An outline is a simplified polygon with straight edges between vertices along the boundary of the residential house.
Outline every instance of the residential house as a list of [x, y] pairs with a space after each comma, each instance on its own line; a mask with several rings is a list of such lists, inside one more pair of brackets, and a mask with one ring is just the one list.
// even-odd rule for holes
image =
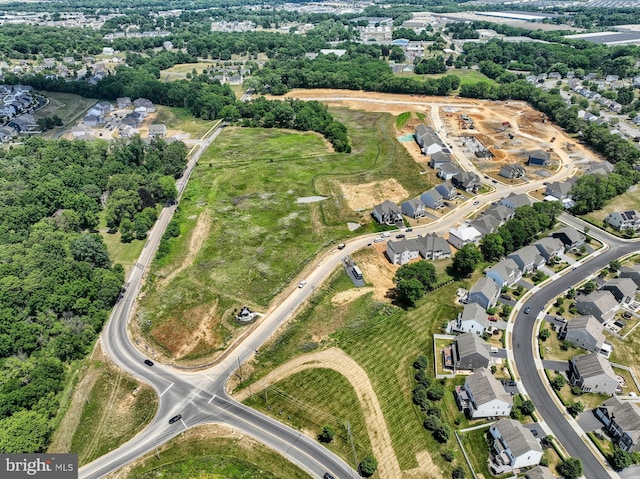
[[547, 262], [552, 258], [557, 256], [565, 252], [563, 241], [552, 237], [545, 237], [533, 243], [533, 245], [539, 250], [540, 254], [544, 257]]
[[419, 198], [414, 198], [405, 202], [400, 205], [402, 213], [407, 216], [416, 219], [426, 216], [426, 211], [424, 203]]
[[524, 206], [531, 206], [533, 203], [531, 199], [525, 194], [518, 194], [512, 193], [508, 197], [500, 199], [499, 204], [504, 206], [510, 209], [514, 210], [519, 207]]
[[386, 253], [387, 257], [392, 264], [401, 265], [405, 264], [414, 259], [418, 258], [420, 250], [416, 239], [406, 239], [408, 240], [394, 241], [388, 241], [387, 244]]
[[584, 392], [589, 392], [612, 395], [620, 388], [619, 384], [615, 374], [608, 360], [599, 354], [593, 353], [583, 355], [579, 355], [569, 360], [569, 379], [571, 384], [578, 387]]
[[475, 219], [470, 222], [470, 226], [474, 227], [480, 232], [483, 237], [487, 234], [495, 232], [501, 224], [499, 220], [495, 217], [491, 215], [483, 215]]
[[460, 250], [464, 245], [472, 243], [478, 245], [482, 237], [481, 233], [475, 228], [471, 226], [462, 226], [459, 228], [451, 228], [449, 231], [449, 235], [448, 240], [451, 245]]
[[128, 125], [135, 128], [141, 124], [144, 119], [145, 115], [139, 112], [134, 111], [127, 114], [121, 121], [121, 125]]
[[621, 267], [619, 271], [619, 277], [624, 278], [628, 278], [632, 279], [635, 283], [637, 287], [640, 287], [640, 264], [633, 264], [635, 265]]
[[455, 396], [459, 407], [465, 414], [468, 418], [472, 419], [505, 416], [509, 416], [513, 407], [513, 400], [510, 394], [506, 392], [502, 385], [492, 374], [490, 370], [482, 368], [475, 371], [467, 377], [463, 386], [456, 387]]
[[134, 100], [133, 104], [134, 108], [145, 108], [143, 109], [147, 112], [145, 113], [151, 113], [156, 111], [156, 107], [155, 106], [150, 100], [143, 98], [139, 98], [135, 100]]
[[531, 272], [538, 269], [546, 263], [544, 258], [536, 246], [532, 245], [528, 245], [508, 255], [518, 266], [520, 270], [524, 274]]
[[488, 309], [496, 305], [501, 289], [495, 282], [488, 278], [482, 277], [471, 287], [467, 296], [467, 303], [479, 303], [483, 308]]
[[427, 260], [432, 260], [443, 259], [451, 257], [451, 249], [449, 245], [445, 240], [434, 233], [430, 233], [423, 236], [419, 236], [414, 239], [407, 239], [399, 241], [391, 241], [387, 242], [386, 254], [391, 263], [401, 265], [406, 263], [420, 256]]
[[606, 342], [603, 331], [604, 327], [593, 315], [582, 315], [576, 317], [565, 323], [559, 334], [560, 340], [565, 340], [576, 346], [584, 349], [590, 352], [601, 354], [607, 359], [612, 351], [612, 346]]
[[526, 173], [525, 169], [521, 166], [516, 164], [509, 164], [503, 166], [500, 170], [499, 175], [503, 177], [508, 178], [515, 179], [524, 177]]
[[128, 97], [123, 97], [121, 98], [117, 98], [116, 102], [119, 109], [126, 109], [131, 107], [132, 105], [131, 99]]
[[83, 124], [88, 127], [95, 127], [105, 122], [104, 121], [102, 117], [102, 116], [94, 114], [88, 114], [83, 117]]
[[[574, 228], [568, 226], [553, 232], [551, 236], [560, 240], [564, 245], [566, 251], [576, 250], [584, 244], [586, 239], [585, 235], [579, 232]], [[640, 276], [639, 279], [640, 282]]]
[[128, 124], [121, 124], [119, 127], [119, 136], [125, 138], [131, 137], [140, 133], [138, 130], [132, 126]]
[[610, 291], [602, 290], [595, 291], [585, 296], [579, 296], [575, 304], [577, 309], [580, 314], [590, 314], [596, 317], [603, 325], [613, 319], [615, 312], [618, 307], [618, 303], [613, 295]]
[[450, 201], [460, 196], [456, 189], [451, 183], [447, 181], [447, 182], [437, 185], [435, 188], [440, 195], [441, 195], [444, 200]]
[[429, 162], [429, 166], [434, 169], [438, 169], [442, 167], [442, 166], [446, 164], [450, 164], [452, 160], [450, 155], [441, 151], [439, 151], [431, 155]]
[[477, 303], [468, 303], [464, 305], [463, 311], [459, 313], [456, 320], [452, 321], [451, 328], [454, 332], [467, 333], [483, 334], [490, 324], [488, 320], [488, 315], [485, 309]]
[[486, 276], [492, 280], [501, 288], [504, 286], [511, 286], [513, 285], [522, 278], [522, 272], [515, 261], [511, 258], [505, 258], [494, 265], [486, 269], [485, 272]]
[[514, 210], [505, 206], [501, 204], [498, 204], [487, 209], [485, 214], [493, 216], [499, 220], [501, 225], [514, 217]]
[[640, 407], [636, 403], [625, 401], [621, 401], [617, 396], [613, 396], [595, 409], [594, 414], [604, 425], [607, 433], [612, 440], [619, 448], [629, 452], [640, 452]]
[[420, 248], [420, 253], [423, 258], [427, 260], [434, 260], [450, 258], [451, 256], [451, 248], [448, 242], [435, 233], [428, 233], [425, 235], [417, 238]]
[[551, 472], [549, 468], [542, 466], [538, 465], [528, 471], [525, 475], [525, 479], [557, 479]]
[[166, 125], [162, 124], [151, 124], [149, 127], [149, 138], [165, 138], [167, 134], [167, 129]]
[[602, 161], [600, 162], [592, 162], [589, 167], [585, 172], [585, 174], [596, 174], [607, 175], [613, 172], [614, 168], [613, 164], [607, 161]]
[[439, 209], [444, 207], [443, 198], [438, 191], [434, 188], [425, 192], [420, 196], [420, 199], [424, 205], [430, 208], [435, 209]]
[[619, 230], [630, 230], [637, 231], [640, 227], [640, 213], [636, 210], [628, 210], [630, 211], [618, 212], [614, 212], [610, 213], [605, 217], [604, 221], [608, 223], [613, 227]]
[[97, 109], [98, 110], [104, 115], [114, 110], [114, 109], [113, 105], [109, 102], [105, 101], [96, 104], [93, 108]]
[[385, 200], [380, 204], [373, 207], [372, 215], [379, 224], [383, 224], [391, 226], [403, 226], [404, 222], [402, 216], [401, 211], [395, 203], [389, 200]]
[[549, 79], [560, 80], [562, 79], [562, 75], [558, 72], [550, 72], [548, 76]]
[[635, 282], [630, 278], [613, 278], [603, 285], [602, 290], [611, 292], [615, 298], [620, 303], [629, 303], [636, 298], [635, 297], [637, 287]]
[[444, 146], [436, 133], [431, 129], [423, 125], [418, 125], [415, 129], [414, 137], [423, 154], [430, 156], [438, 152], [443, 152]]
[[570, 192], [574, 185], [574, 182], [570, 180], [566, 181], [560, 182], [551, 182], [546, 185], [545, 196], [551, 196], [560, 200], [571, 198]]
[[23, 114], [18, 116], [17, 116], [10, 121], [7, 126], [14, 129], [17, 133], [23, 133], [33, 131], [38, 127], [35, 118], [30, 114]]
[[469, 333], [465, 333], [458, 336], [454, 339], [453, 350], [454, 370], [474, 370], [488, 367], [491, 361], [489, 345], [482, 340], [477, 334]]
[[461, 171], [452, 177], [451, 181], [454, 186], [460, 189], [464, 190], [468, 192], [472, 192], [478, 189], [481, 185], [480, 178], [474, 173], [469, 172], [465, 171]]
[[439, 169], [438, 173], [438, 177], [446, 181], [450, 181], [453, 177], [461, 173], [461, 170], [452, 163], [443, 164]]
[[91, 130], [88, 126], [84, 125], [78, 125], [74, 127], [73, 127], [71, 131], [74, 138], [82, 137], [83, 136], [91, 134]]
[[540, 150], [536, 150], [529, 153], [528, 154], [527, 164], [531, 166], [531, 165], [542, 166], [546, 166], [549, 164], [550, 156], [547, 152]]
[[490, 427], [489, 432], [494, 440], [491, 448], [493, 459], [491, 467], [497, 475], [498, 474], [539, 464], [543, 454], [541, 446], [535, 438], [530, 430], [526, 428], [519, 422], [513, 419], [503, 418]]

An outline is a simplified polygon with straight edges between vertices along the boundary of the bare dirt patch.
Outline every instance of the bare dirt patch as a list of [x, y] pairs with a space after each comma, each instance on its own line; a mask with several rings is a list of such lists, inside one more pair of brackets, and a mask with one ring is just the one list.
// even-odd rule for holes
[[[165, 287], [183, 271], [192, 265], [198, 252], [206, 240], [209, 235], [211, 224], [211, 220], [210, 213], [206, 210], [200, 214], [192, 231], [187, 253], [183, 260], [178, 267], [169, 273], [163, 278], [159, 279], [158, 284], [158, 288]], [[161, 271], [158, 276], [160, 277], [163, 275]]]
[[335, 305], [339, 306], [347, 304], [364, 295], [375, 290], [371, 287], [364, 287], [362, 288], [356, 288], [341, 292], [338, 293], [331, 298], [331, 303]]
[[386, 243], [374, 243], [372, 247], [360, 252], [354, 257], [364, 276], [367, 282], [372, 284], [374, 294], [373, 296], [375, 300], [388, 302], [391, 300], [387, 296], [389, 290], [395, 287], [393, 280], [398, 267], [391, 264], [387, 259], [385, 254], [386, 248]]
[[408, 193], [400, 183], [395, 179], [390, 179], [382, 180], [364, 184], [352, 184], [338, 183], [342, 191], [344, 197], [350, 208], [356, 211], [367, 210], [387, 199], [396, 202], [402, 201], [408, 197]]

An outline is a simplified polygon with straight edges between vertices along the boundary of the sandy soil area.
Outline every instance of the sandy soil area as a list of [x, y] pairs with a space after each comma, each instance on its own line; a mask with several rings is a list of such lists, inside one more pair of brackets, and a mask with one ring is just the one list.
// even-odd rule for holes
[[353, 301], [361, 296], [375, 290], [371, 287], [364, 287], [362, 288], [356, 288], [341, 292], [334, 295], [331, 299], [331, 303], [337, 306], [345, 305]]
[[[359, 400], [364, 417], [372, 448], [372, 452], [379, 464], [378, 473], [380, 478], [387, 478], [392, 479], [404, 477], [400, 469], [382, 411], [376, 395], [366, 373], [357, 363], [338, 348], [330, 349], [298, 357], [280, 366], [260, 380], [260, 384], [272, 384], [277, 382], [301, 371], [312, 368], [328, 368], [336, 371], [344, 376], [351, 384]], [[425, 452], [421, 454], [421, 470], [423, 465], [430, 470], [410, 471], [411, 475], [405, 477], [417, 477], [441, 477], [440, 473], [436, 476], [432, 461], [425, 461], [423, 457], [429, 454]], [[249, 391], [246, 389], [235, 395], [235, 400], [242, 401], [249, 396]]]
[[356, 185], [350, 184], [338, 183], [349, 206], [353, 211], [369, 210], [386, 199], [396, 202], [402, 201], [409, 195], [401, 184], [395, 179], [388, 179], [369, 183]]

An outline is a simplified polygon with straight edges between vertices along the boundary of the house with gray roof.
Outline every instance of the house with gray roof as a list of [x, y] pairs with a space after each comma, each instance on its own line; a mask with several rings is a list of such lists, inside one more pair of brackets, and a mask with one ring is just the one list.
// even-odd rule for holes
[[603, 161], [599, 162], [591, 162], [590, 166], [585, 172], [585, 174], [594, 174], [607, 175], [614, 171], [614, 165], [608, 161]]
[[499, 204], [489, 208], [485, 211], [485, 215], [489, 215], [493, 216], [499, 220], [501, 225], [514, 217], [514, 210], [505, 206], [501, 204]]
[[407, 216], [416, 219], [426, 216], [426, 211], [424, 203], [418, 197], [409, 200], [405, 202], [400, 205], [402, 213]]
[[386, 253], [387, 257], [392, 264], [401, 265], [405, 264], [414, 259], [418, 258], [420, 250], [419, 245], [416, 239], [405, 239], [407, 240], [395, 241], [387, 241]]
[[494, 265], [486, 269], [485, 272], [486, 276], [495, 282], [499, 288], [506, 286], [511, 286], [513, 285], [522, 278], [522, 272], [516, 262], [511, 258], [505, 258]]
[[584, 349], [590, 352], [601, 354], [607, 359], [612, 351], [612, 346], [606, 340], [603, 331], [603, 326], [593, 315], [582, 315], [576, 317], [565, 323], [559, 334], [560, 340], [565, 340], [576, 346]]
[[546, 262], [544, 258], [536, 246], [532, 245], [528, 245], [508, 255], [508, 258], [510, 258], [515, 262], [522, 273], [525, 274], [533, 271], [544, 265]]
[[621, 267], [619, 271], [619, 278], [628, 278], [632, 279], [635, 283], [637, 287], [640, 287], [640, 264], [633, 264], [635, 265]]
[[452, 163], [447, 163], [442, 165], [439, 169], [438, 173], [438, 177], [446, 181], [450, 181], [453, 177], [462, 171]]
[[550, 470], [549, 468], [542, 466], [538, 465], [528, 471], [525, 475], [525, 479], [557, 479]]
[[489, 309], [495, 305], [500, 293], [500, 289], [494, 281], [486, 277], [482, 277], [470, 289], [467, 298], [467, 303], [478, 303], [485, 309]]
[[636, 289], [637, 289], [636, 284], [631, 278], [626, 278], [613, 278], [603, 285], [602, 289], [606, 291], [610, 291], [619, 303], [628, 303], [635, 299]]
[[454, 186], [458, 188], [466, 191], [471, 192], [478, 189], [481, 184], [480, 179], [475, 173], [464, 171], [462, 171], [452, 177], [451, 181]]
[[447, 182], [437, 185], [435, 188], [444, 200], [450, 201], [456, 198], [460, 195], [459, 194], [454, 186], [449, 181], [445, 181]]
[[131, 99], [128, 97], [120, 97], [122, 98], [117, 98], [116, 102], [119, 109], [123, 109], [130, 108], [132, 105]]
[[456, 387], [455, 396], [459, 407], [465, 414], [468, 418], [473, 419], [490, 417], [509, 416], [513, 407], [513, 400], [510, 394], [506, 392], [502, 384], [492, 375], [490, 369], [482, 368], [475, 371], [467, 377], [463, 386]]
[[416, 141], [424, 155], [430, 156], [438, 152], [443, 152], [444, 146], [436, 132], [431, 129], [421, 124], [416, 126], [414, 136]]
[[575, 305], [579, 313], [584, 315], [591, 314], [603, 324], [605, 324], [612, 320], [619, 305], [612, 293], [610, 291], [602, 290], [594, 291], [586, 296], [582, 295], [578, 297]]
[[519, 422], [513, 419], [503, 418], [495, 423], [490, 427], [489, 432], [494, 440], [491, 447], [492, 457], [491, 469], [497, 474], [501, 474], [505, 472], [511, 472], [515, 469], [520, 469], [538, 464], [542, 458], [543, 452], [542, 448], [540, 444], [533, 435], [533, 433]]
[[607, 433], [612, 440], [619, 448], [629, 452], [640, 452], [640, 407], [636, 403], [625, 401], [621, 401], [617, 396], [613, 396], [595, 409], [594, 414], [604, 425]]
[[545, 196], [551, 196], [559, 200], [570, 199], [571, 197], [570, 192], [574, 185], [574, 181], [569, 180], [561, 182], [551, 182], [546, 185]]
[[526, 173], [525, 169], [521, 166], [517, 164], [508, 164], [503, 166], [502, 166], [499, 172], [500, 176], [511, 179], [515, 179], [524, 177]]
[[600, 355], [595, 353], [583, 354], [570, 359], [569, 364], [569, 380], [572, 385], [578, 387], [584, 392], [589, 392], [612, 395], [618, 390], [620, 386], [611, 365], [607, 359]]
[[483, 334], [489, 326], [488, 315], [485, 309], [480, 305], [476, 303], [467, 303], [458, 315], [457, 319], [451, 322], [451, 330], [460, 333], [468, 333]]
[[442, 151], [438, 151], [430, 156], [429, 165], [432, 169], [437, 169], [441, 168], [444, 164], [450, 164], [452, 160], [450, 155]]
[[545, 237], [533, 243], [533, 244], [539, 251], [542, 256], [548, 261], [552, 258], [561, 254], [564, 253], [564, 244], [558, 239], [551, 237]]
[[569, 226], [568, 226], [555, 231], [551, 234], [551, 237], [559, 239], [564, 245], [566, 251], [576, 250], [577, 249], [584, 245], [586, 239], [585, 235], [581, 233], [574, 228]]
[[133, 104], [134, 108], [144, 108], [145, 112], [147, 113], [151, 113], [156, 111], [156, 107], [150, 100], [143, 98], [139, 98], [135, 100], [134, 100]]
[[424, 205], [430, 208], [435, 209], [439, 209], [444, 207], [442, 195], [434, 188], [433, 188], [421, 194], [420, 199]]
[[451, 256], [451, 247], [446, 240], [435, 233], [428, 233], [423, 236], [418, 236], [417, 240], [420, 248], [420, 255], [427, 260], [434, 260], [450, 258]]
[[386, 254], [391, 263], [401, 265], [419, 257], [420, 256], [427, 260], [435, 260], [449, 258], [451, 257], [451, 247], [443, 238], [434, 233], [429, 233], [423, 236], [419, 236], [414, 239], [405, 239], [398, 241], [391, 241], [387, 242]]
[[35, 130], [38, 126], [36, 121], [34, 117], [30, 114], [22, 114], [12, 119], [7, 125], [8, 127], [12, 128], [19, 133], [23, 133]]
[[395, 203], [389, 200], [386, 200], [379, 204], [373, 207], [372, 215], [376, 221], [380, 224], [399, 227], [405, 225], [402, 216], [401, 211]]
[[453, 352], [454, 370], [474, 370], [488, 367], [491, 361], [489, 345], [482, 340], [478, 335], [471, 333], [465, 333], [458, 336], [454, 339]]
[[549, 164], [550, 156], [547, 152], [540, 150], [536, 150], [529, 153], [528, 154], [527, 164], [530, 165], [542, 166], [546, 166]]
[[608, 223], [617, 230], [631, 230], [636, 231], [640, 229], [640, 213], [636, 210], [627, 210], [629, 211], [615, 212], [611, 212], [605, 217], [604, 222]]
[[487, 234], [495, 232], [501, 224], [499, 220], [495, 217], [491, 215], [482, 215], [475, 219], [470, 222], [470, 225], [477, 229], [481, 233], [483, 237]]
[[531, 199], [525, 194], [518, 194], [512, 193], [507, 197], [500, 200], [499, 204], [500, 204], [512, 210], [514, 210], [519, 207], [524, 206], [531, 206], [533, 203]]
[[166, 125], [162, 124], [151, 124], [149, 127], [149, 138], [165, 138], [167, 134], [167, 129]]

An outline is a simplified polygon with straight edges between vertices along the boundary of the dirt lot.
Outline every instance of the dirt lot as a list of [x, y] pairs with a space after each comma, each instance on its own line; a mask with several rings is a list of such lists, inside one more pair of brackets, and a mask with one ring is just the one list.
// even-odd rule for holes
[[376, 205], [387, 199], [396, 202], [398, 202], [408, 197], [408, 193], [398, 181], [394, 179], [379, 181], [363, 184], [354, 185], [352, 184], [339, 184], [345, 198], [350, 208], [355, 211], [370, 210]]

